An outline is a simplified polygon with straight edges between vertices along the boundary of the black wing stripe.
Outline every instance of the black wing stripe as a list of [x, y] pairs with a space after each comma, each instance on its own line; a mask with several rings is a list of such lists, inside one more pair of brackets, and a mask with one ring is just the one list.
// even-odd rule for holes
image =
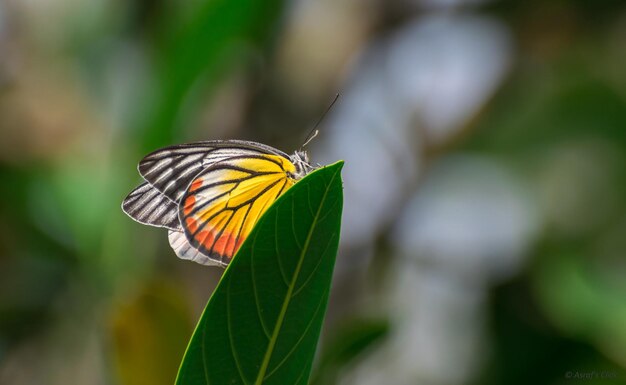
[[161, 181], [167, 178], [173, 171], [173, 169], [171, 168], [166, 168], [155, 180], [153, 183], [153, 184], [157, 184]]
[[[223, 162], [217, 167], [208, 169], [201, 174], [203, 175], [198, 175], [198, 178], [202, 177], [204, 179], [219, 179], [219, 181], [202, 185], [194, 191], [194, 194], [198, 194], [207, 189], [221, 185], [235, 183], [237, 184], [255, 177], [260, 176], [276, 174], [281, 172], [268, 171], [262, 172], [252, 170], [229, 164], [230, 163]], [[226, 179], [213, 177], [211, 174], [219, 173], [224, 170], [228, 170], [237, 171], [248, 174], [248, 176], [238, 178]]]
[[[196, 242], [194, 238], [196, 234], [205, 229], [210, 222], [216, 217], [220, 215], [226, 211], [230, 211], [235, 212], [241, 208], [249, 204], [254, 204], [255, 201], [260, 198], [264, 195], [282, 180], [279, 180], [274, 182], [270, 185], [263, 189], [263, 190], [247, 201], [237, 206], [231, 207], [227, 207], [217, 212], [204, 220], [198, 224], [196, 231], [190, 234], [192, 239], [194, 239], [191, 244], [197, 245], [193, 242]], [[189, 217], [194, 215], [197, 210], [195, 207], [194, 210], [188, 215], [183, 214], [183, 218]], [[273, 201], [269, 201], [270, 205]], [[225, 193], [220, 195], [222, 196], [227, 193]]]
[[177, 163], [177, 165], [185, 165], [201, 159], [212, 159], [227, 158], [240, 155], [244, 156], [255, 155], [261, 155], [265, 154], [264, 152], [249, 150], [250, 149], [238, 150], [231, 148], [210, 148], [202, 151], [179, 151], [181, 150], [174, 151], [166, 149], [160, 150], [156, 153], [145, 156], [140, 163], [140, 171], [142, 175], [151, 173], [154, 169], [158, 169], [173, 163]]
[[236, 146], [222, 147], [217, 147], [213, 145], [198, 145], [191, 144], [187, 145], [172, 146], [160, 149], [148, 155], [143, 159], [149, 160], [153, 162], [171, 158], [172, 155], [184, 157], [187, 156], [200, 155], [207, 156], [217, 151], [232, 151], [233, 154], [237, 154], [242, 152], [242, 150], [248, 150], [254, 153], [265, 153], [262, 151], [256, 151], [252, 149], [242, 148]]
[[166, 197], [161, 194], [155, 189], [148, 185], [146, 186], [141, 186], [136, 193], [131, 199], [135, 197], [134, 202], [129, 200], [125, 206], [127, 212], [140, 222], [161, 227], [166, 227], [176, 229], [180, 227], [174, 215], [178, 207]]
[[224, 224], [219, 231], [217, 236], [215, 236], [211, 246], [208, 250], [212, 253], [214, 252], [214, 249], [217, 242], [221, 237], [228, 226], [232, 220], [236, 213], [236, 211], [231, 211], [229, 216], [228, 218]]
[[[197, 230], [191, 234], [191, 238], [187, 240], [189, 240], [192, 245], [200, 250], [206, 250], [209, 256], [214, 253], [214, 247], [216, 242], [221, 235], [234, 214], [232, 211], [227, 219], [223, 218], [211, 229], [214, 231], [221, 229], [218, 236], [214, 238], [213, 242], [210, 248], [206, 248], [203, 244], [205, 242], [201, 242], [196, 239], [196, 235], [202, 231], [206, 226], [206, 222], [199, 226]], [[221, 211], [218, 213], [211, 217], [213, 218], [216, 216], [224, 213], [224, 211]]]
[[122, 204], [123, 211], [133, 219], [141, 223], [158, 227], [163, 227], [174, 230], [180, 231], [181, 227], [178, 218], [178, 205], [147, 183], [143, 183], [132, 191], [124, 200]]
[[288, 181], [287, 177], [286, 179], [285, 177], [283, 185], [279, 191], [274, 199], [274, 200], [278, 199], [278, 198], [282, 193], [287, 185]]
[[[256, 223], [260, 218], [260, 217], [265, 211], [269, 205], [273, 204], [276, 198], [273, 200], [266, 200], [263, 206], [260, 210], [257, 210], [257, 214], [255, 218], [253, 220], [252, 218], [252, 223]], [[253, 201], [249, 203], [249, 210], [251, 210], [252, 206], [256, 204], [259, 201]], [[261, 197], [265, 194], [261, 194], [260, 193], [259, 198]], [[243, 225], [240, 230], [240, 231], [243, 229]], [[246, 213], [246, 217], [248, 216]]]
[[260, 175], [268, 175], [275, 174], [275, 172], [267, 172], [263, 173], [257, 173], [241, 178], [227, 179], [201, 186], [195, 190], [194, 189], [194, 194], [199, 194], [205, 190], [213, 188], [221, 185], [230, 184], [238, 184], [247, 180], [251, 179]]
[[283, 178], [275, 181], [269, 185], [264, 188], [263, 190], [253, 197], [249, 199], [237, 206], [229, 207], [232, 209], [238, 209], [248, 204], [252, 203], [272, 189], [279, 183], [287, 178]]
[[[202, 185], [192, 193], [185, 195], [186, 196], [195, 196], [216, 186], [223, 185], [234, 184], [231, 188], [224, 192], [209, 198], [207, 197], [203, 197], [202, 203], [196, 205], [188, 215], [194, 215], [199, 211], [204, 209], [218, 199], [230, 193], [238, 187], [240, 183], [244, 181], [260, 175], [268, 175], [277, 173], [275, 172], [259, 172], [222, 162], [218, 167], [208, 169], [202, 172], [202, 174], [197, 176], [198, 178], [209, 179], [217, 179], [210, 175], [221, 172], [225, 169], [243, 172], [249, 174], [247, 177], [235, 178], [230, 179], [216, 178], [221, 180], [206, 185]], [[180, 207], [184, 208], [184, 203], [182, 203]]]
[[[252, 208], [253, 204], [249, 204], [238, 229], [236, 238], [235, 239], [236, 244], [238, 243], [241, 237], [241, 234], [245, 225], [247, 219], [250, 212]], [[243, 208], [244, 207], [240, 208], [243, 209]]]
[[[202, 204], [198, 204], [186, 215], [183, 216], [187, 217], [192, 216], [196, 214], [200, 211], [207, 207], [209, 205], [214, 201], [230, 193], [234, 190], [235, 186], [232, 189], [216, 195], [202, 202]], [[184, 205], [180, 204], [181, 210], [182, 213], [182, 208], [184, 208]]]
[[249, 147], [227, 146], [227, 143], [220, 143], [220, 147], [202, 143], [194, 145], [176, 146], [158, 150], [146, 156], [139, 164], [138, 169], [143, 178], [157, 189], [174, 201], [179, 202], [188, 186], [201, 171], [214, 164], [231, 159], [237, 159], [249, 157], [268, 159], [263, 156], [268, 154], [264, 147], [258, 149]]
[[[219, 179], [219, 181], [204, 185], [204, 184], [195, 191], [196, 195], [200, 191], [219, 185], [233, 183], [238, 183], [259, 176], [276, 174], [280, 174], [282, 171], [258, 171], [242, 167], [231, 163], [231, 160], [235, 160], [249, 158], [255, 158], [274, 163], [280, 166], [283, 173], [285, 171], [284, 166], [270, 158], [263, 157], [239, 156], [233, 157], [219, 163], [219, 167], [209, 168], [197, 176], [208, 180], [215, 179]], [[248, 174], [248, 176], [237, 178], [226, 179], [212, 176], [210, 175], [222, 172], [224, 170], [230, 170]]]
[[[204, 198], [201, 203], [196, 205], [186, 216], [192, 216], [203, 210], [217, 199], [218, 199], [230, 193], [238, 187], [239, 183], [254, 176], [274, 174], [278, 172], [260, 172], [229, 164], [227, 160], [214, 167], [206, 170], [200, 175], [198, 175], [198, 178], [203, 178], [210, 179], [209, 174], [218, 173], [226, 169], [248, 173], [249, 177], [228, 179], [223, 179], [218, 182], [212, 183], [206, 186], [202, 186], [191, 194], [185, 196], [196, 195], [200, 192], [204, 191], [212, 185], [220, 185], [233, 184], [233, 187], [222, 193], [209, 198]], [[266, 186], [262, 191], [237, 207], [231, 207], [231, 209], [237, 209], [244, 206], [249, 203], [254, 201], [264, 194], [264, 193], [272, 188], [283, 179], [279, 179], [270, 185]], [[281, 164], [262, 156], [259, 159], [274, 163], [280, 166], [284, 170]], [[184, 207], [184, 204], [181, 204], [181, 214]], [[236, 159], [247, 158], [243, 156]], [[181, 217], [184, 221], [185, 214]]]
[[241, 154], [239, 155], [234, 155], [224, 160], [228, 160], [227, 161], [243, 159], [257, 159], [262, 160], [273, 163], [277, 165], [284, 171], [284, 165], [272, 158], [270, 158], [266, 156], [268, 154]]
[[[217, 199], [218, 199], [230, 193], [238, 187], [239, 182], [235, 182], [229, 181], [231, 183], [236, 184], [230, 189], [222, 193], [216, 195], [210, 198], [204, 198], [201, 204], [197, 204], [191, 211], [187, 216], [192, 216], [203, 210]], [[276, 184], [280, 183], [283, 179], [280, 179], [275, 181], [271, 184], [264, 188], [263, 190], [246, 201], [237, 206], [228, 207], [225, 209], [236, 210], [248, 204], [253, 202], [275, 186]], [[284, 179], [286, 182], [286, 177]], [[180, 206], [183, 207], [183, 205]]]

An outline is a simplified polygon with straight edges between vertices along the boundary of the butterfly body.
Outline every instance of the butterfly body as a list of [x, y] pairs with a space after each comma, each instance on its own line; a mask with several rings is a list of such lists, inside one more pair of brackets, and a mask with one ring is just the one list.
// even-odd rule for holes
[[149, 154], [140, 161], [138, 169], [145, 181], [128, 195], [122, 205], [122, 209], [133, 219], [141, 223], [169, 229], [169, 243], [180, 258], [193, 260], [206, 265], [227, 265], [261, 216], [274, 201], [301, 178], [313, 169], [305, 152], [297, 151], [292, 156], [264, 144], [248, 141], [230, 140], [226, 141], [206, 141], [167, 147]]

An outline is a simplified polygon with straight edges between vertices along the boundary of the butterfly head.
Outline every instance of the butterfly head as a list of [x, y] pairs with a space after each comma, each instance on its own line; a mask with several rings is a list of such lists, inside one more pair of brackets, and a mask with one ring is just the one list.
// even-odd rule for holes
[[294, 153], [290, 158], [296, 169], [296, 170], [293, 176], [294, 179], [300, 179], [306, 175], [315, 168], [309, 163], [308, 153], [307, 155], [306, 151], [299, 150]]

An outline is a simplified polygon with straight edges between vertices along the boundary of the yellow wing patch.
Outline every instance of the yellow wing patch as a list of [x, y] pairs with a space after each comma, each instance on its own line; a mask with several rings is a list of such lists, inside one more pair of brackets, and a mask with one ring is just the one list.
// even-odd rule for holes
[[190, 185], [182, 198], [179, 208], [179, 219], [189, 243], [211, 259], [221, 264], [227, 264], [247, 237], [260, 217], [276, 199], [295, 183], [294, 175], [296, 168], [288, 159], [276, 155], [259, 155], [235, 157], [218, 162], [209, 167], [197, 176]]

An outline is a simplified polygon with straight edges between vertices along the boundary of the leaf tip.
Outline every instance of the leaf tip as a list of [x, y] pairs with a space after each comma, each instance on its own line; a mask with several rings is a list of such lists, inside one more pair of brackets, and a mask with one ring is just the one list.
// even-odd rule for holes
[[342, 169], [344, 165], [344, 160], [339, 160], [334, 163], [325, 166], [322, 168], [337, 168], [338, 170], [338, 171]]

